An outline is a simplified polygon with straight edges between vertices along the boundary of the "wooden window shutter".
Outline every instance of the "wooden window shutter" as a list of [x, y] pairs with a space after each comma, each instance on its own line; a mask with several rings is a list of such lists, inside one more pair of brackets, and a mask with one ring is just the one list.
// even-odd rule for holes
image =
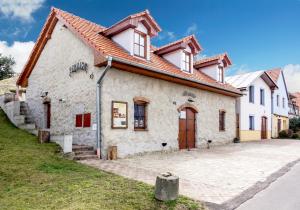
[[85, 115], [84, 113], [83, 127], [91, 127], [91, 113], [86, 113]]
[[82, 114], [77, 114], [76, 117], [76, 122], [75, 126], [78, 127], [82, 127]]

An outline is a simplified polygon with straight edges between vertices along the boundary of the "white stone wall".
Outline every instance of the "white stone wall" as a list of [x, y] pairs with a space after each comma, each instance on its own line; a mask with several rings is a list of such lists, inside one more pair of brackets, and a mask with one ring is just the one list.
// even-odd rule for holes
[[[74, 134], [73, 139], [74, 143], [96, 145], [96, 131], [93, 131], [92, 128], [75, 128], [75, 115], [84, 112], [92, 112], [92, 123], [96, 123], [96, 119], [95, 115], [96, 109], [96, 80], [100, 77], [102, 70], [93, 66], [94, 59], [92, 50], [66, 28], [62, 27], [62, 23], [58, 22], [49, 41], [46, 45], [40, 57], [29, 78], [29, 83], [26, 95], [26, 100], [31, 111], [39, 128], [45, 128], [45, 118], [46, 114], [44, 109], [43, 100], [40, 93], [47, 91], [48, 96], [51, 100], [51, 138], [56, 139], [63, 134]], [[88, 63], [88, 72], [80, 71], [69, 76], [69, 67], [78, 62], [81, 61]], [[94, 79], [90, 79], [90, 74], [94, 74]], [[65, 102], [59, 102], [61, 98]]]
[[[178, 139], [179, 115], [177, 108], [188, 101], [188, 96], [183, 96], [183, 92], [187, 91], [196, 95], [194, 104], [200, 112], [196, 114], [196, 146], [205, 146], [208, 139], [212, 140], [215, 145], [231, 142], [235, 136], [235, 98], [230, 97], [184, 86], [139, 75], [113, 69], [110, 69], [103, 84], [103, 101], [102, 105], [103, 117], [103, 135], [104, 150], [109, 146], [118, 146], [118, 154], [121, 158], [131, 154], [162, 150], [162, 143], [167, 141], [167, 150], [178, 150]], [[133, 98], [139, 96], [144, 97], [150, 100], [148, 107], [148, 131], [134, 131], [134, 105]], [[111, 129], [111, 104], [113, 100], [128, 102], [128, 129]], [[220, 108], [226, 110], [226, 132], [219, 131], [219, 112]]]

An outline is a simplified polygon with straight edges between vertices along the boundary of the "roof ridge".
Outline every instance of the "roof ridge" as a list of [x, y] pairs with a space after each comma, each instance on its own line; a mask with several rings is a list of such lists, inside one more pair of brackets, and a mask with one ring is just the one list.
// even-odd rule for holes
[[75, 18], [78, 18], [85, 21], [90, 24], [98, 27], [103, 28], [103, 30], [104, 30], [108, 29], [106, 27], [99, 24], [86, 19], [78, 16], [74, 14], [61, 9], [55, 7], [51, 7], [51, 10], [55, 11], [53, 12], [57, 12], [64, 13], [70, 15]]
[[195, 38], [196, 39], [195, 35], [193, 34], [191, 35], [189, 35], [181, 38], [177, 40], [161, 46], [159, 47], [157, 47], [157, 49], [155, 51], [159, 50], [163, 48], [168, 47], [179, 42], [185, 40], [183, 39], [188, 39]]

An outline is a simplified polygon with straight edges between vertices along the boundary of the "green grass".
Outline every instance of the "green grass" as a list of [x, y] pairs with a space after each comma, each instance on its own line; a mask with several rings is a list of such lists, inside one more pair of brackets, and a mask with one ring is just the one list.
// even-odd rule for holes
[[167, 202], [159, 202], [154, 199], [153, 187], [143, 183], [128, 179], [109, 173], [92, 168], [63, 158], [59, 151], [58, 145], [53, 144], [38, 144], [36, 137], [18, 129], [9, 123], [4, 113], [0, 109], [0, 209], [59, 209], [129, 209], [203, 209], [202, 205], [185, 197], [180, 197], [177, 201]]

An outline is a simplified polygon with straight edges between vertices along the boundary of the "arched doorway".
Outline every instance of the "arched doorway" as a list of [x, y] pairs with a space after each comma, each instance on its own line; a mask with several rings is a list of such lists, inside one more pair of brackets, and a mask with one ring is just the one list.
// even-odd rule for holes
[[263, 116], [261, 122], [261, 139], [267, 139], [267, 117]]
[[196, 118], [196, 113], [197, 111], [190, 107], [185, 107], [180, 110], [179, 125], [179, 136], [178, 140], [179, 145], [179, 149], [186, 149], [195, 148], [195, 144]]

